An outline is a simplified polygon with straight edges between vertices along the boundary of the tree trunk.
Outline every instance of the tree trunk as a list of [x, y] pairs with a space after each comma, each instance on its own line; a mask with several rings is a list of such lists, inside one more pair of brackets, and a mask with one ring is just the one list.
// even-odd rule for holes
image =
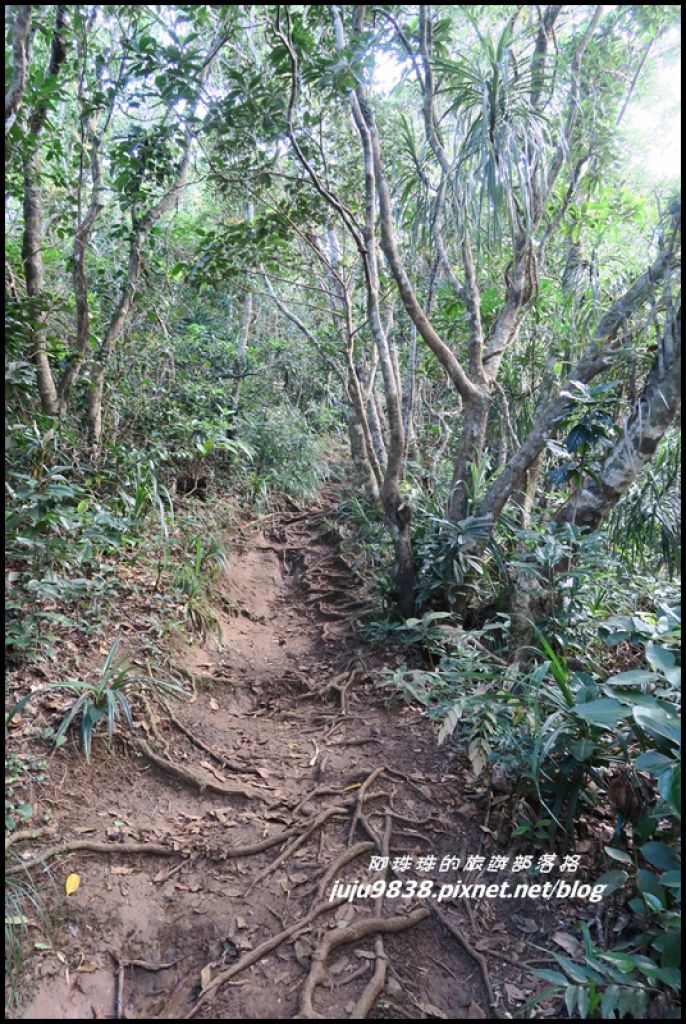
[[36, 301], [31, 311], [32, 324], [30, 356], [35, 365], [37, 385], [43, 413], [50, 416], [58, 416], [59, 404], [57, 390], [46, 348], [46, 313], [38, 306], [43, 296], [44, 274], [42, 254], [43, 234], [41, 193], [39, 183], [39, 154], [36, 149], [24, 159], [24, 223], [22, 253], [27, 296]]
[[466, 518], [469, 512], [469, 491], [471, 483], [471, 468], [478, 467], [483, 454], [490, 403], [490, 397], [485, 389], [478, 394], [463, 401], [463, 424], [459, 451], [454, 467], [448, 516], [451, 522], [456, 522]]
[[234, 411], [238, 410], [243, 381], [242, 374], [244, 373], [251, 318], [253, 309], [253, 296], [252, 291], [248, 290], [245, 295], [238, 347], [236, 356], [234, 369], [236, 376], [233, 395], [233, 403]]
[[598, 473], [586, 479], [558, 512], [556, 518], [560, 522], [568, 522], [594, 530], [605, 518], [653, 456], [660, 441], [680, 410], [681, 398], [681, 352], [681, 310], [679, 309], [673, 324], [668, 323], [656, 357], [642, 392], [622, 428], [622, 436], [604, 461]]
[[363, 430], [356, 415], [354, 406], [351, 401], [347, 414], [347, 424], [352, 462], [358, 479], [370, 501], [376, 503], [379, 498], [379, 488], [367, 456]]
[[29, 50], [29, 33], [32, 10], [32, 5], [23, 5], [15, 8], [15, 14], [12, 26], [12, 46], [13, 56], [12, 79], [5, 94], [5, 138], [15, 122], [22, 99], [28, 74]]
[[[42, 198], [40, 184], [40, 166], [39, 143], [47, 115], [49, 95], [45, 88], [28, 120], [28, 131], [27, 150], [23, 162], [24, 196], [23, 206], [24, 224], [22, 243], [22, 257], [25, 275], [27, 294], [30, 299], [39, 300], [43, 297], [44, 273], [42, 250], [43, 243]], [[36, 367], [37, 383], [42, 409], [46, 415], [57, 416], [59, 412], [58, 394], [46, 347], [46, 315], [36, 302], [32, 312], [31, 349], [30, 356]], [[46, 85], [55, 80], [66, 57], [65, 41], [67, 22], [67, 9], [63, 4], [55, 7], [55, 28], [53, 33]]]
[[[511, 628], [509, 643], [512, 663], [519, 664], [525, 657], [525, 648], [532, 643], [533, 635], [532, 603], [534, 594], [539, 586], [531, 574], [515, 570], [511, 583], [510, 596]], [[520, 507], [520, 528], [527, 531], [531, 524], [531, 519], [537, 487], [543, 465], [543, 452], [534, 461], [525, 473], [520, 491], [514, 496]], [[519, 543], [519, 549], [523, 549], [523, 543]]]
[[397, 533], [394, 538], [396, 596], [398, 609], [401, 615], [405, 618], [412, 616], [415, 610], [415, 570], [411, 537], [411, 509], [409, 505], [403, 505], [398, 509], [396, 517]]

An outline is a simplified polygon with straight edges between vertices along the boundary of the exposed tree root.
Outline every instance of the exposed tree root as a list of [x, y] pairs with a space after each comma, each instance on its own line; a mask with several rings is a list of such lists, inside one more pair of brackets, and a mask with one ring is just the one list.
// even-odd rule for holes
[[383, 993], [385, 986], [388, 961], [381, 936], [378, 936], [375, 941], [375, 952], [376, 958], [374, 974], [357, 1002], [350, 1015], [350, 1019], [366, 1019], [379, 997]]
[[365, 779], [360, 777], [364, 775], [363, 771], [355, 771], [346, 778], [336, 787], [332, 787], [328, 785], [319, 785], [302, 797], [298, 804], [294, 806], [291, 812], [294, 816], [307, 803], [311, 801], [318, 796], [346, 793], [362, 785], [365, 781], [369, 780], [369, 776]]
[[326, 963], [332, 952], [339, 946], [358, 941], [370, 935], [381, 933], [396, 933], [415, 926], [430, 916], [430, 910], [425, 907], [421, 907], [406, 915], [399, 915], [387, 918], [375, 917], [360, 919], [347, 927], [330, 932], [324, 937], [312, 959], [312, 967], [303, 987], [301, 997], [299, 1019], [323, 1019], [315, 1012], [312, 1000], [317, 987], [324, 984], [327, 980]]
[[315, 906], [306, 916], [271, 938], [262, 943], [244, 956], [236, 963], [215, 977], [206, 987], [196, 1002], [183, 1019], [192, 1019], [200, 1008], [204, 1004], [211, 993], [243, 970], [255, 963], [306, 927], [318, 916], [335, 909], [347, 901], [343, 899], [333, 901], [324, 901]]
[[123, 963], [118, 962], [116, 987], [115, 992], [114, 1019], [121, 1019], [125, 1017], [124, 1006], [124, 990], [125, 968]]
[[305, 604], [313, 605], [327, 597], [330, 597], [337, 601], [340, 593], [330, 587], [321, 588], [312, 586], [309, 589], [308, 595], [304, 599]]
[[167, 881], [177, 873], [185, 866], [189, 864], [194, 858], [191, 856], [186, 857], [177, 864], [162, 875], [155, 876], [153, 880], [154, 883], [159, 885]]
[[201, 791], [208, 790], [219, 793], [225, 796], [241, 796], [247, 799], [255, 799], [268, 802], [268, 798], [262, 790], [246, 785], [216, 782], [202, 778], [174, 763], [154, 753], [143, 740], [139, 740], [137, 745], [143, 754], [154, 764], [164, 771], [188, 785], [196, 787]]
[[162, 844], [150, 843], [141, 844], [134, 843], [101, 842], [93, 840], [77, 840], [50, 847], [38, 856], [32, 859], [8, 868], [5, 872], [6, 877], [19, 874], [37, 867], [53, 857], [81, 850], [90, 852], [108, 854], [142, 854], [164, 856], [170, 856], [181, 855], [183, 851]]
[[247, 893], [251, 892], [257, 884], [261, 882], [295, 852], [298, 848], [304, 844], [311, 835], [327, 821], [337, 814], [346, 813], [347, 804], [333, 806], [320, 813], [304, 832], [263, 871], [253, 881], [248, 888]]
[[340, 612], [336, 609], [329, 606], [320, 601], [311, 605], [319, 614], [328, 618], [334, 621], [342, 621], [347, 620], [351, 617], [349, 613]]
[[163, 750], [165, 755], [169, 755], [169, 744], [159, 728], [161, 721], [152, 706], [145, 692], [139, 695], [139, 700], [147, 715], [147, 721], [144, 726], [147, 724], [148, 729], [159, 743]]
[[352, 844], [357, 824], [362, 812], [362, 808], [367, 791], [376, 778], [385, 771], [385, 766], [380, 766], [372, 772], [362, 784], [357, 792], [356, 803], [348, 836], [348, 845]]
[[348, 672], [343, 672], [338, 675], [326, 685], [324, 692], [328, 693], [331, 689], [338, 693], [340, 702], [341, 710], [344, 715], [348, 713], [348, 690], [360, 673], [360, 670], [355, 668]]
[[257, 843], [239, 847], [224, 849], [221, 854], [221, 859], [233, 859], [255, 855], [265, 851], [285, 841], [292, 836], [299, 834], [300, 830], [300, 826], [295, 826]]
[[197, 683], [198, 681], [196, 676], [181, 666], [174, 665], [174, 670], [175, 672], [188, 680], [191, 686], [192, 694], [191, 698], [184, 701], [185, 703], [190, 704], [194, 703], [197, 699]]
[[165, 709], [170, 719], [177, 728], [196, 746], [207, 753], [225, 768], [232, 771], [258, 775], [260, 774], [258, 770], [250, 766], [245, 766], [231, 760], [221, 753], [216, 751], [196, 735], [176, 717], [165, 701]]
[[[371, 1011], [377, 999], [384, 990], [388, 963], [382, 936], [378, 934], [375, 940], [375, 954], [376, 958], [374, 973], [357, 1002], [351, 1014], [351, 1019], [366, 1019]], [[388, 811], [386, 811], [384, 833], [382, 843], [381, 855], [386, 858], [390, 858], [390, 842], [392, 827], [392, 820]], [[375, 909], [377, 917], [381, 916], [383, 908], [384, 895], [382, 892], [375, 900]], [[382, 877], [385, 881], [388, 872], [387, 866], [382, 869]], [[386, 860], [386, 865], [390, 862]]]
[[50, 834], [54, 834], [55, 830], [55, 826], [45, 826], [40, 828], [20, 830], [12, 833], [5, 837], [5, 852], [14, 844], [20, 842], [31, 841]]
[[478, 964], [484, 985], [488, 994], [490, 1006], [493, 1015], [497, 1020], [501, 1016], [496, 1009], [496, 997], [492, 985], [485, 957], [471, 946], [461, 933], [437, 906], [432, 905], [431, 910], [474, 961]]
[[159, 964], [154, 962], [136, 959], [121, 959], [117, 961], [124, 967], [133, 967], [153, 972], [169, 969], [175, 965], [180, 961], [176, 960], [166, 963]]
[[328, 886], [331, 882], [338, 874], [341, 868], [364, 853], [374, 849], [374, 843], [369, 841], [363, 841], [353, 846], [346, 849], [338, 856], [326, 871], [319, 883], [315, 901], [316, 902], [322, 899]]

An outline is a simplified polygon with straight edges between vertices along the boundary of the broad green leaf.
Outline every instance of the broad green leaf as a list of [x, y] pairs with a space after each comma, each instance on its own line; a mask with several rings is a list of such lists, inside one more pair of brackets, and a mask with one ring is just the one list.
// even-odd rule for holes
[[603, 698], [589, 703], [575, 705], [572, 710], [578, 716], [592, 725], [601, 726], [611, 726], [616, 724], [630, 713], [625, 705], [612, 698]]
[[603, 893], [603, 899], [605, 899], [624, 885], [628, 879], [628, 875], [625, 871], [618, 869], [614, 869], [605, 873], [597, 880], [596, 885], [605, 885], [606, 887]]
[[611, 847], [605, 845], [604, 849], [605, 853], [612, 859], [619, 861], [623, 863], [632, 864], [632, 858], [626, 851]]
[[651, 841], [644, 844], [640, 847], [640, 851], [643, 857], [652, 865], [663, 870], [677, 870], [680, 866], [680, 858], [674, 849], [668, 846], [665, 842]]
[[681, 741], [681, 732], [679, 719], [670, 714], [663, 708], [648, 708], [634, 707], [633, 716], [638, 725], [680, 745]]

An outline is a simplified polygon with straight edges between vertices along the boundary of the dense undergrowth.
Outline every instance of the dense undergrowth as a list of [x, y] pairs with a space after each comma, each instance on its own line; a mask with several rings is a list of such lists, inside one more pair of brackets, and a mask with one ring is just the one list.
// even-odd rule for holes
[[[6, 542], [5, 647], [7, 660], [5, 729], [8, 742], [5, 776], [5, 836], [50, 824], [50, 812], [39, 813], [26, 794], [45, 780], [49, 753], [74, 733], [86, 757], [97, 757], [104, 739], [133, 726], [132, 712], [147, 689], [172, 695], [188, 683], [174, 671], [172, 652], [178, 639], [217, 642], [220, 636], [218, 614], [223, 609], [219, 576], [232, 570], [225, 551], [226, 535], [246, 517], [314, 500], [324, 480], [335, 470], [330, 457], [335, 435], [325, 441], [326, 408], [309, 414], [279, 397], [265, 416], [265, 386], [245, 390], [239, 416], [232, 407], [232, 381], [209, 386], [198, 363], [166, 403], [156, 403], [153, 381], [138, 380], [116, 397], [111, 434], [96, 462], [88, 458], [78, 422], [58, 426], [33, 408], [27, 365], [16, 359], [8, 365], [5, 538]], [[7, 946], [6, 979], [13, 1000], [18, 994], [29, 918], [48, 922], [43, 930], [49, 938], [50, 922], [43, 898], [28, 878], [6, 887], [5, 937]], [[121, 659], [120, 640], [126, 648], [126, 661]]]
[[[465, 567], [460, 555], [465, 536], [481, 527], [477, 519], [451, 525], [439, 514], [441, 505], [423, 497], [419, 473], [413, 491], [415, 548], [418, 565], [418, 615], [404, 621], [389, 611], [359, 625], [364, 639], [393, 645], [400, 663], [377, 683], [392, 698], [420, 707], [437, 725], [437, 743], [453, 749], [507, 808], [490, 835], [502, 847], [563, 853], [585, 838], [591, 861], [585, 864], [620, 909], [610, 938], [591, 938], [592, 911], [577, 921], [583, 957], [574, 959], [554, 953], [560, 969], [538, 971], [548, 986], [527, 1008], [529, 1014], [541, 1000], [559, 993], [570, 1016], [605, 1018], [648, 1015], [649, 1010], [667, 1018], [679, 1016], [681, 920], [680, 916], [681, 796], [680, 659], [681, 619], [679, 579], [674, 577], [673, 549], [678, 545], [678, 521], [661, 502], [645, 503], [657, 479], [651, 475], [621, 502], [607, 530], [592, 535], [568, 526], [552, 529], [534, 519], [527, 529], [518, 528], [515, 519], [504, 520], [476, 582], [471, 583], [467, 618], [443, 610], [460, 591]], [[382, 602], [392, 594], [392, 576], [379, 515], [355, 499], [342, 503], [338, 520], [356, 567], [374, 579]], [[539, 597], [529, 621], [528, 644], [514, 653], [511, 602], [515, 572], [524, 573]], [[670, 438], [657, 465], [678, 463], [678, 440]], [[566, 557], [571, 567], [566, 574], [553, 571]], [[674, 487], [675, 477], [667, 473], [666, 488]], [[603, 836], [591, 846], [586, 836]]]

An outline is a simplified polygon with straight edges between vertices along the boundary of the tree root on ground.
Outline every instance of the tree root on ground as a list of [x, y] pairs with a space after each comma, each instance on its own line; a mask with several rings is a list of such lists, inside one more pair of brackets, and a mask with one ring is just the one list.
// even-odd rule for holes
[[313, 603], [311, 607], [317, 611], [321, 615], [337, 622], [346, 621], [350, 619], [350, 613], [343, 613], [319, 601], [320, 602]]
[[[375, 940], [375, 967], [373, 975], [357, 1002], [351, 1014], [351, 1019], [366, 1019], [371, 1011], [377, 999], [384, 990], [385, 986], [388, 963], [382, 936], [378, 934]], [[382, 841], [381, 856], [386, 858], [385, 866], [382, 870], [382, 880], [386, 880], [390, 858], [390, 842], [392, 827], [392, 820], [388, 811], [386, 811], [384, 832]], [[380, 917], [383, 910], [384, 894], [383, 892], [375, 899], [375, 908], [376, 916]]]
[[355, 680], [361, 673], [359, 669], [353, 669], [349, 672], [343, 672], [338, 675], [326, 685], [324, 692], [325, 694], [332, 690], [338, 693], [340, 702], [341, 710], [344, 715], [348, 713], [348, 691]]
[[[364, 918], [346, 927], [329, 932], [324, 938], [313, 956], [311, 970], [302, 989], [299, 1018], [304, 1019], [321, 1019], [314, 1009], [312, 1001], [315, 989], [327, 981], [326, 962], [333, 951], [339, 946], [354, 942], [373, 934], [384, 933], [396, 933], [415, 926], [430, 916], [430, 910], [425, 907], [421, 907], [406, 915], [399, 915], [387, 918], [378, 917]], [[361, 998], [356, 1008], [363, 1009]], [[376, 987], [373, 979], [370, 985]]]
[[174, 763], [154, 753], [143, 740], [138, 740], [137, 745], [140, 750], [151, 762], [164, 771], [188, 785], [196, 787], [201, 791], [208, 790], [219, 793], [225, 796], [241, 796], [247, 799], [255, 799], [267, 802], [269, 799], [262, 790], [248, 785], [221, 783], [202, 778]]
[[25, 829], [14, 832], [5, 837], [5, 852], [13, 845], [18, 842], [31, 841], [50, 834], [54, 834], [55, 830], [55, 826], [46, 826], [33, 829]]
[[365, 797], [369, 788], [376, 778], [386, 770], [383, 765], [376, 769], [367, 777], [358, 790], [357, 794], [355, 807], [348, 836], [348, 845], [350, 845], [354, 837], [356, 826], [362, 815], [362, 809]]
[[487, 992], [493, 1018], [499, 1019], [501, 1015], [497, 1012], [496, 1005], [497, 1000], [493, 989], [485, 957], [479, 952], [473, 948], [460, 932], [437, 906], [432, 905], [431, 910], [479, 967], [483, 982]]
[[245, 955], [236, 963], [215, 977], [205, 988], [193, 1006], [183, 1019], [192, 1019], [211, 993], [242, 971], [258, 961], [289, 939], [308, 926], [316, 917], [337, 908], [347, 901], [343, 898], [335, 901], [324, 901], [313, 908], [305, 917], [291, 925], [278, 934], [267, 940]]
[[77, 840], [50, 847], [35, 858], [23, 862], [9, 868], [5, 872], [6, 877], [19, 874], [37, 867], [53, 857], [80, 850], [97, 853], [112, 854], [141, 854], [163, 856], [183, 855], [185, 851], [154, 843], [140, 844], [136, 843], [103, 842], [92, 840]]
[[291, 810], [291, 815], [296, 815], [303, 806], [318, 796], [329, 795], [335, 794], [339, 795], [359, 786], [364, 782], [364, 771], [356, 771], [341, 781], [337, 787], [333, 787], [327, 784], [320, 784], [312, 790], [305, 794], [295, 806]]
[[165, 701], [165, 709], [170, 719], [177, 728], [197, 747], [207, 753], [226, 769], [240, 773], [254, 774], [260, 776], [259, 770], [250, 766], [245, 766], [231, 760], [221, 753], [216, 751], [197, 736], [177, 718], [169, 707]]
[[317, 816], [299, 837], [253, 880], [245, 894], [251, 893], [255, 886], [261, 882], [272, 873], [300, 847], [305, 843], [310, 836], [328, 820], [338, 814], [345, 813], [349, 804], [333, 805], [326, 809]]
[[364, 853], [374, 849], [374, 843], [369, 841], [363, 841], [353, 846], [346, 849], [339, 855], [325, 872], [318, 885], [317, 893], [315, 899], [315, 903], [322, 899], [328, 886], [337, 875], [340, 869]]
[[198, 697], [197, 688], [198, 678], [186, 669], [178, 665], [174, 665], [174, 670], [175, 672], [188, 680], [191, 686], [192, 695], [190, 699], [187, 699], [183, 702], [189, 704], [195, 703]]

